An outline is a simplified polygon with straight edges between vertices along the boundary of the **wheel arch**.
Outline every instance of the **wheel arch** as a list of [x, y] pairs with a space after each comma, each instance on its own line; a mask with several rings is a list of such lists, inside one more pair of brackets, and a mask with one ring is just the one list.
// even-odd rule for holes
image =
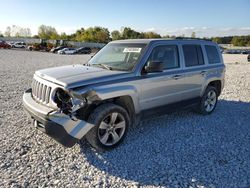
[[96, 101], [90, 104], [86, 107], [86, 106], [78, 110], [79, 118], [80, 118], [87, 121], [92, 112], [98, 107], [104, 104], [111, 103], [115, 104], [122, 107], [123, 108], [127, 111], [132, 123], [132, 125], [135, 121], [136, 115], [134, 103], [132, 97], [128, 95], [124, 95], [122, 96], [118, 96], [116, 97], [103, 100]]
[[[139, 108], [138, 93], [135, 87], [133, 86], [118, 86], [114, 87], [96, 88], [95, 89], [83, 92], [86, 93], [80, 96], [84, 97], [88, 99], [89, 101], [88, 105], [79, 110], [78, 114], [83, 117], [80, 118], [86, 120], [87, 120], [91, 113], [92, 112], [99, 106], [103, 104], [109, 103], [113, 103], [118, 105], [124, 108], [128, 113], [131, 120], [132, 124], [134, 123], [136, 118], [136, 114], [139, 114], [140, 109]], [[80, 95], [78, 93], [78, 98]]]
[[212, 80], [209, 80], [206, 85], [207, 86], [203, 88], [202, 95], [203, 95], [205, 91], [208, 86], [212, 86], [216, 88], [218, 92], [218, 97], [221, 93], [223, 88], [223, 84], [222, 80], [216, 79]]

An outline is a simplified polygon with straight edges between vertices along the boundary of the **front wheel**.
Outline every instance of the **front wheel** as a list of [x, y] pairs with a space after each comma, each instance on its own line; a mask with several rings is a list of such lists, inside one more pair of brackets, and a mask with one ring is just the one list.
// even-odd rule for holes
[[204, 115], [211, 114], [213, 112], [216, 107], [218, 99], [218, 91], [215, 87], [211, 86], [208, 86], [205, 91], [196, 110], [197, 112]]
[[96, 126], [90, 130], [86, 136], [86, 140], [95, 148], [102, 151], [105, 150], [112, 149], [119, 145], [124, 139], [126, 135], [130, 122], [129, 116], [126, 110], [120, 106], [111, 103], [109, 104], [104, 104], [98, 107], [93, 111], [88, 120], [88, 121]]

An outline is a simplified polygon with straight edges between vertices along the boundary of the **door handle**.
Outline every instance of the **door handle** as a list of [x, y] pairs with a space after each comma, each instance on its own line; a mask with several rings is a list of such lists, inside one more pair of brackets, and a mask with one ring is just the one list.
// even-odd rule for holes
[[181, 75], [174, 75], [172, 78], [176, 80], [181, 78]]
[[201, 75], [205, 75], [207, 71], [201, 71], [200, 73]]

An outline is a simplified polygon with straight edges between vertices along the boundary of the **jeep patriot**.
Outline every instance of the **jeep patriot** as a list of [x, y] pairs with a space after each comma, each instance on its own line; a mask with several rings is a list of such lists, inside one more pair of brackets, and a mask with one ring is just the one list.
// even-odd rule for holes
[[81, 65], [71, 65], [40, 70], [35, 72], [31, 88], [26, 91], [23, 96], [23, 101], [24, 107], [33, 120], [35, 127], [44, 132], [66, 147], [71, 147], [77, 142], [85, 138], [94, 147], [99, 150], [104, 150], [111, 149], [119, 145], [125, 137], [129, 127], [138, 123], [141, 117], [148, 117], [153, 114], [160, 114], [179, 107], [192, 107], [196, 111], [204, 115], [210, 114], [215, 110], [218, 98], [223, 88], [224, 84], [225, 66], [218, 45], [210, 41], [191, 39], [142, 39], [138, 40], [124, 40], [111, 42], [91, 58], [87, 64]]

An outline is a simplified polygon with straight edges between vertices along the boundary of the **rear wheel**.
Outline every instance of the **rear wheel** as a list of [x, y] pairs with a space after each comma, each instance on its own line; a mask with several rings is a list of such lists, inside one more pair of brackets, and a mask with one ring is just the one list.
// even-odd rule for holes
[[86, 136], [86, 140], [94, 147], [99, 150], [103, 150], [112, 149], [119, 145], [122, 142], [126, 135], [128, 127], [130, 123], [129, 117], [127, 111], [123, 108], [117, 105], [113, 104], [104, 104], [96, 108], [90, 116], [88, 121], [91, 123], [95, 124], [96, 126], [90, 130]]
[[218, 97], [218, 92], [216, 88], [212, 86], [208, 86], [202, 97], [200, 102], [196, 110], [198, 112], [204, 115], [211, 114], [214, 110], [216, 108]]

